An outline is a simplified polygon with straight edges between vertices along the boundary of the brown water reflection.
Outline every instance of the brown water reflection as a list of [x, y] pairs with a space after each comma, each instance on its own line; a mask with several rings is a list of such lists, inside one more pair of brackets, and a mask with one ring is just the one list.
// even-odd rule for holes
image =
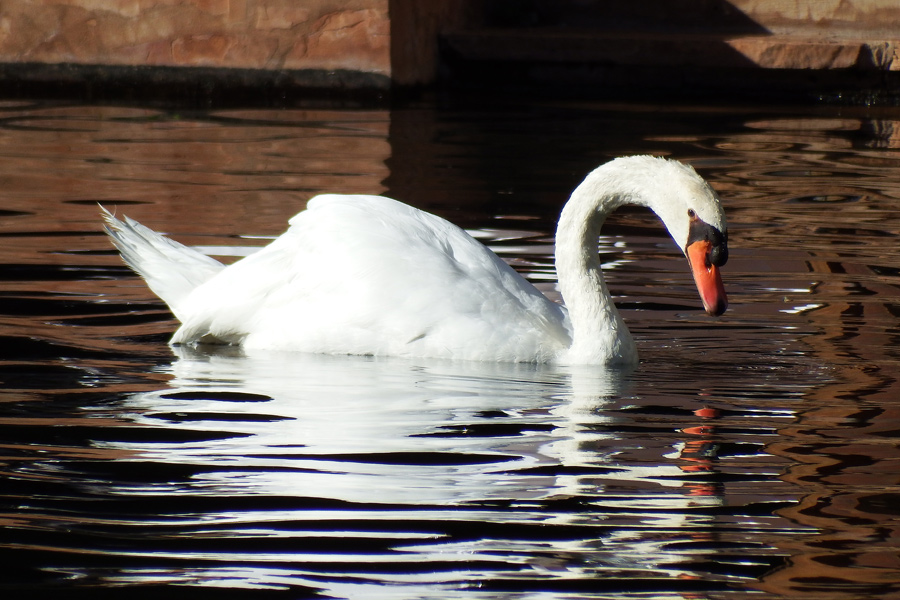
[[[822, 108], [809, 115], [777, 110], [593, 106], [414, 107], [388, 111], [294, 110], [174, 112], [136, 108], [5, 104], [0, 110], [0, 295], [3, 477], [0, 553], [26, 574], [8, 579], [17, 589], [145, 582], [322, 590], [338, 595], [391, 582], [398, 597], [458, 597], [479, 588], [494, 596], [543, 591], [544, 597], [738, 597], [900, 597], [900, 475], [897, 325], [900, 276], [900, 159], [896, 132], [900, 114]], [[645, 211], [624, 211], [610, 219], [602, 244], [610, 281], [642, 350], [641, 368], [585, 395], [575, 374], [552, 371], [467, 372], [430, 366], [327, 362], [280, 368], [243, 357], [175, 357], [164, 342], [175, 326], [162, 305], [123, 268], [100, 231], [97, 202], [229, 258], [278, 234], [309, 197], [321, 191], [387, 193], [465, 225], [553, 295], [552, 229], [564, 197], [589, 169], [615, 155], [640, 152], [671, 155], [695, 164], [726, 200], [732, 257], [724, 271], [732, 306], [721, 320], [704, 317], [683, 260]], [[167, 530], [140, 497], [171, 500]], [[136, 557], [123, 564], [62, 556], [114, 556], [113, 548]], [[244, 403], [214, 396], [228, 390], [258, 395]], [[327, 553], [303, 540], [323, 517], [319, 538]], [[283, 528], [266, 521], [274, 508], [287, 514]], [[334, 532], [373, 549], [368, 559]], [[228, 461], [243, 461], [243, 470], [213, 469]], [[97, 500], [114, 509], [104, 516], [91, 511]], [[81, 538], [59, 534], [81, 521]], [[401, 542], [375, 541], [374, 529]], [[195, 562], [205, 552], [224, 564]], [[253, 544], [235, 555], [234, 542]], [[179, 539], [183, 557], [168, 544]]]
[[[808, 354], [827, 369], [828, 383], [805, 392], [806, 405], [792, 425], [778, 430], [782, 440], [766, 446], [770, 453], [790, 459], [793, 464], [781, 477], [806, 491], [797, 506], [778, 512], [811, 530], [783, 548], [792, 556], [785, 566], [763, 577], [761, 589], [792, 597], [820, 597], [824, 593], [871, 597], [891, 597], [900, 578], [897, 528], [900, 518], [900, 453], [897, 446], [900, 411], [897, 406], [897, 277], [900, 260], [895, 243], [900, 231], [896, 201], [900, 195], [894, 121], [847, 119], [782, 119], [747, 123], [762, 132], [729, 140], [728, 149], [741, 149], [742, 168], [733, 179], [749, 183], [728, 188], [731, 195], [759, 201], [743, 217], [764, 225], [745, 243], [749, 248], [780, 249], [769, 265], [790, 265], [780, 277], [797, 281], [805, 272], [808, 281], [784, 291], [783, 303], [796, 305], [787, 312], [796, 314], [810, 331], [799, 338]], [[783, 205], [790, 210], [773, 210], [772, 203]], [[770, 285], [775, 269], [766, 269]]]

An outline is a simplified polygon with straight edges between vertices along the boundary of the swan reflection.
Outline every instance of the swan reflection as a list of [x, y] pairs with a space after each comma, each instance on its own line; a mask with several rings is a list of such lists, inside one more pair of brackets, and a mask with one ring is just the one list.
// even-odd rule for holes
[[356, 503], [452, 505], [471, 501], [518, 501], [600, 495], [607, 481], [639, 480], [650, 486], [681, 487], [679, 462], [657, 455], [659, 462], [624, 464], [616, 453], [634, 444], [617, 431], [616, 412], [606, 409], [610, 402], [628, 395], [631, 382], [629, 370], [472, 362], [328, 356], [232, 349], [212, 352], [176, 347], [177, 360], [163, 369], [172, 375], [171, 388], [130, 396], [125, 405], [134, 420], [160, 431], [159, 440], [116, 443], [142, 459], [199, 467], [186, 486], [201, 493], [239, 493], [320, 498]]
[[[298, 538], [288, 555], [277, 546], [251, 555], [220, 553], [217, 560], [289, 561], [304, 566], [293, 581], [338, 592], [340, 580], [323, 582], [315, 565], [337, 561], [382, 564], [408, 564], [409, 574], [365, 576], [378, 582], [424, 583], [449, 576], [412, 566], [437, 562], [451, 564], [460, 581], [477, 580], [485, 567], [496, 576], [528, 573], [590, 579], [602, 571], [657, 568], [675, 569], [674, 539], [703, 544], [717, 525], [713, 510], [722, 503], [721, 490], [695, 486], [676, 445], [647, 439], [620, 408], [634, 401], [632, 373], [627, 370], [465, 362], [345, 357], [233, 350], [210, 353], [177, 347], [178, 359], [162, 369], [171, 376], [170, 388], [129, 396], [121, 408], [146, 431], [158, 431], [157, 439], [114, 443], [133, 460], [176, 466], [183, 477], [158, 484], [154, 490], [114, 488], [117, 494], [157, 494], [204, 503], [208, 510], [190, 517], [190, 527], [217, 528], [216, 536], [246, 537], [249, 524], [261, 539]], [[321, 553], [301, 540], [345, 538], [346, 544], [336, 553]], [[377, 556], [358, 556], [355, 544], [376, 540], [383, 548]], [[553, 540], [535, 534], [532, 526], [551, 527]], [[261, 571], [246, 578], [257, 583], [270, 577]]]

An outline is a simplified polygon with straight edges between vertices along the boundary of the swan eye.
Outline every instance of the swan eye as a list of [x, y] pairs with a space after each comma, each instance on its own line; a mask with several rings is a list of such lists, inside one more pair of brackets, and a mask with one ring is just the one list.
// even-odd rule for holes
[[689, 218], [693, 219], [696, 218], [696, 214], [694, 210], [692, 209], [688, 209], [687, 213], [688, 213]]

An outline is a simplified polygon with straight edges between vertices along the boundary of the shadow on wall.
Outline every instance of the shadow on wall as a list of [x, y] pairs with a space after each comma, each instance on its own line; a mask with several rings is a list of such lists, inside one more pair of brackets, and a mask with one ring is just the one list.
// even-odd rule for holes
[[697, 98], [754, 97], [821, 99], [863, 93], [870, 101], [878, 94], [897, 95], [900, 82], [896, 56], [900, 56], [900, 28], [885, 23], [900, 23], [900, 10], [888, 0], [850, 0], [828, 3], [812, 0], [763, 4], [749, 0], [646, 0], [624, 3], [595, 0], [485, 0], [482, 25], [468, 29], [451, 31], [442, 36], [445, 82], [457, 86], [530, 87], [546, 93], [586, 96], [617, 94], [640, 95], [655, 91]]

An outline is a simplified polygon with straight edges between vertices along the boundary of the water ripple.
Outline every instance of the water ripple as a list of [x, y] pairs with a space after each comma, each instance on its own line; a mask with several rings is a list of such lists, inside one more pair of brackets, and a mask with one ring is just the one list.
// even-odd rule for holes
[[[897, 484], [898, 255], [896, 120], [863, 114], [791, 114], [786, 111], [593, 105], [400, 109], [393, 111], [230, 111], [183, 114], [142, 108], [3, 105], [0, 150], [5, 203], [0, 216], [1, 344], [0, 455], [0, 559], [6, 567], [0, 588], [16, 592], [155, 597], [188, 587], [190, 595], [373, 598], [545, 598], [828, 597], [833, 599], [896, 596]], [[724, 271], [732, 306], [718, 321], [702, 315], [684, 259], [645, 211], [625, 210], [608, 219], [599, 248], [612, 290], [640, 345], [643, 363], [629, 372], [355, 358], [170, 350], [165, 343], [176, 325], [165, 307], [121, 265], [101, 233], [95, 203], [128, 204], [128, 213], [189, 243], [237, 258], [280, 232], [309, 195], [321, 191], [389, 192], [467, 227], [555, 298], [551, 235], [563, 198], [588, 169], [616, 154], [646, 152], [683, 158], [707, 176], [726, 204], [732, 257]]]

